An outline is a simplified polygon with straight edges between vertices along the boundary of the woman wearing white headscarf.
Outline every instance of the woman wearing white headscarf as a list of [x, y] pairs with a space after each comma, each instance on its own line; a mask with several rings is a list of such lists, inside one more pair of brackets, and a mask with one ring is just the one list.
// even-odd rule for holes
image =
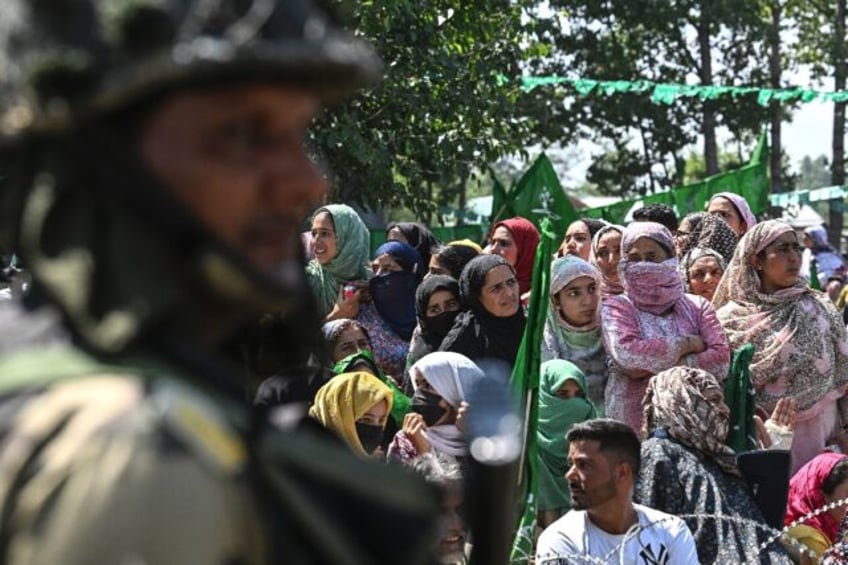
[[458, 412], [472, 386], [484, 376], [478, 366], [465, 356], [452, 352], [434, 352], [423, 357], [410, 368], [412, 384], [415, 391], [412, 403], [413, 412], [406, 415], [402, 428], [395, 436], [388, 450], [388, 459], [410, 464], [420, 455], [432, 450], [459, 458], [467, 455], [467, 447], [461, 431], [456, 425]]

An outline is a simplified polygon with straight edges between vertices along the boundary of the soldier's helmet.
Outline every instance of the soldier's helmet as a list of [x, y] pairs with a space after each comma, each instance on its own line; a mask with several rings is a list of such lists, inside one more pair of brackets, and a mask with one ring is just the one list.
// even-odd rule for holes
[[[246, 313], [275, 311], [292, 319], [312, 319], [299, 311], [312, 304], [301, 261], [286, 261], [279, 276], [261, 272], [209, 230], [134, 155], [133, 131], [145, 115], [172, 92], [250, 82], [274, 82], [310, 92], [329, 104], [377, 78], [382, 63], [367, 42], [344, 30], [320, 0], [0, 0], [0, 242], [22, 255], [33, 275], [34, 288], [62, 311], [66, 322], [91, 349], [120, 353], [143, 335], [152, 334], [203, 288]], [[301, 331], [291, 341], [302, 343]]]
[[381, 63], [368, 44], [338, 26], [330, 11], [310, 0], [3, 0], [0, 4], [0, 138], [8, 141], [26, 134], [61, 130], [78, 121], [126, 108], [149, 97], [176, 88], [258, 78], [268, 81], [288, 82], [311, 89], [328, 102], [340, 98], [377, 76]]

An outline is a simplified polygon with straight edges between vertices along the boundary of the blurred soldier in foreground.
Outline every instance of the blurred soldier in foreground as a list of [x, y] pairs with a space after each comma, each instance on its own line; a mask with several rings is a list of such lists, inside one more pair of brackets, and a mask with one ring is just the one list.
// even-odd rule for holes
[[302, 145], [306, 128], [322, 104], [339, 99], [378, 75], [379, 63], [370, 48], [343, 31], [311, 0], [1, 0], [0, 7], [0, 167], [4, 237], [0, 245], [18, 250], [32, 273], [32, 291], [25, 301], [0, 309], [0, 504], [0, 562], [14, 564], [391, 564], [402, 550], [405, 563], [427, 563], [435, 505], [426, 486], [390, 468], [363, 463], [305, 424], [290, 432], [249, 410], [243, 401], [245, 384], [216, 351], [234, 329], [263, 312], [274, 311], [291, 324], [291, 341], [317, 330], [302, 267], [298, 226], [326, 189]]

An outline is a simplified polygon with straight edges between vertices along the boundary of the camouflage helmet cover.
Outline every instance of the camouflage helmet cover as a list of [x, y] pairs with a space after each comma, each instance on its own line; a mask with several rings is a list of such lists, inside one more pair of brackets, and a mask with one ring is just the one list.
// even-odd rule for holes
[[326, 102], [336, 100], [377, 77], [381, 62], [367, 44], [336, 26], [329, 13], [310, 0], [1, 0], [0, 5], [0, 138], [10, 139], [29, 132], [62, 130], [79, 120], [125, 108], [148, 97], [176, 88], [255, 78], [297, 84], [317, 92]]

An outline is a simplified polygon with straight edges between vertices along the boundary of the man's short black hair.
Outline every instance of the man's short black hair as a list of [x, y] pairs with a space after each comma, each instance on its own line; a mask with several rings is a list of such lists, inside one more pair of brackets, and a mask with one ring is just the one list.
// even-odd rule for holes
[[635, 432], [627, 424], [611, 419], [595, 419], [575, 424], [568, 432], [566, 438], [569, 442], [580, 441], [599, 441], [599, 451], [607, 453], [613, 453], [619, 460], [624, 460], [631, 465], [634, 477], [639, 474], [641, 462], [641, 448], [639, 439]]
[[675, 234], [679, 226], [677, 215], [672, 208], [664, 204], [654, 203], [632, 212], [634, 221], [650, 221], [658, 223], [666, 227], [673, 234]]

